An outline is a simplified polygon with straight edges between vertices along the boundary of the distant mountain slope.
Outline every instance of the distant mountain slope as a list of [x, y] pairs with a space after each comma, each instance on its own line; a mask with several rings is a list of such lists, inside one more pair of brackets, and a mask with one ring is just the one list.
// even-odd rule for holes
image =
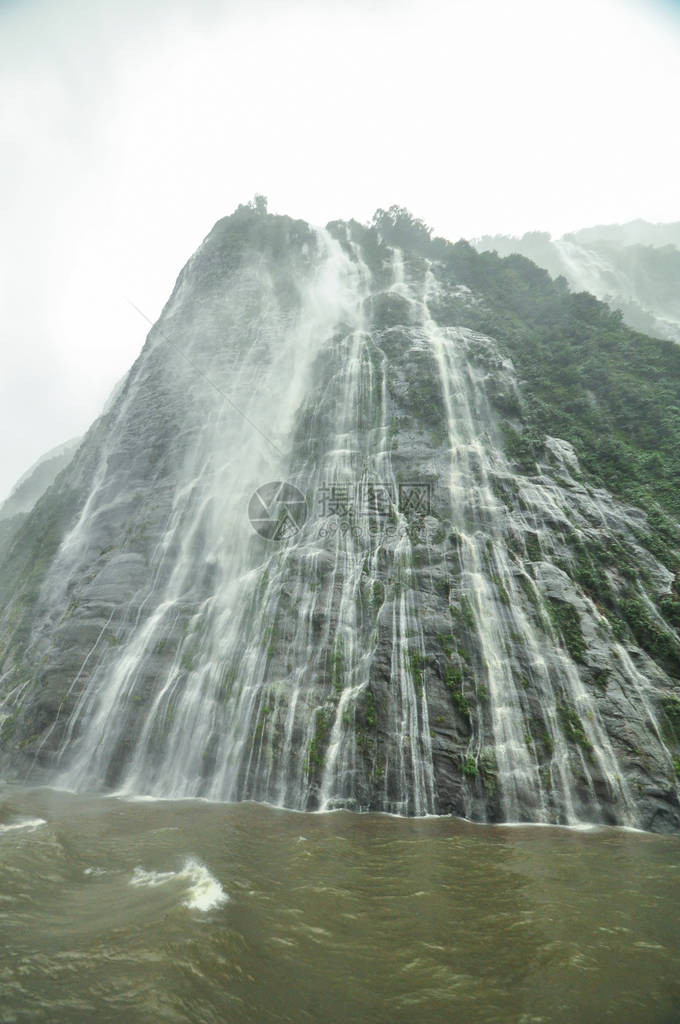
[[568, 234], [560, 239], [552, 239], [548, 233], [530, 232], [519, 238], [507, 236], [484, 236], [473, 242], [478, 251], [497, 251], [502, 257], [518, 252], [549, 271], [553, 277], [564, 275], [573, 289], [588, 291], [621, 311], [630, 326], [655, 336], [680, 342], [680, 224], [654, 225], [639, 220], [629, 224], [594, 227]]
[[680, 249], [680, 222], [668, 223], [652, 223], [639, 219], [622, 224], [599, 225], [564, 234], [566, 239], [584, 245], [601, 242], [610, 242], [621, 246], [636, 245], [660, 247], [671, 245]]
[[53, 482], [57, 476], [70, 462], [80, 442], [80, 438], [75, 438], [52, 449], [35, 462], [21, 477], [7, 498], [0, 506], [0, 562], [17, 530], [35, 504]]
[[15, 485], [7, 498], [0, 506], [0, 521], [29, 511], [62, 469], [69, 463], [82, 438], [74, 438], [53, 448], [43, 455], [26, 471]]

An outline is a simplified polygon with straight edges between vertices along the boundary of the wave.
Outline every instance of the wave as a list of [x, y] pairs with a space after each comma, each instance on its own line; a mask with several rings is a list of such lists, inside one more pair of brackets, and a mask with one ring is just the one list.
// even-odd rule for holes
[[8, 824], [0, 824], [0, 834], [17, 830], [28, 829], [33, 830], [47, 823], [44, 819], [38, 818], [26, 819], [19, 822]]
[[186, 896], [181, 905], [204, 912], [221, 907], [229, 900], [229, 896], [204, 864], [190, 857], [185, 862], [181, 870], [163, 872], [149, 871], [139, 866], [134, 869], [130, 884], [134, 886], [147, 887], [156, 887], [175, 881], [188, 883]]

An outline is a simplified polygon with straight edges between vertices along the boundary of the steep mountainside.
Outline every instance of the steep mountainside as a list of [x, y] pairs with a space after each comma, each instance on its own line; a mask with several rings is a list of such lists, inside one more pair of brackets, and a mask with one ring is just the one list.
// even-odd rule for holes
[[8, 497], [0, 506], [0, 563], [7, 551], [13, 537], [33, 506], [52, 483], [61, 470], [68, 465], [80, 442], [78, 437], [56, 447], [40, 458], [19, 480]]
[[600, 226], [569, 234], [560, 239], [552, 239], [548, 233], [530, 232], [519, 238], [504, 236], [485, 236], [475, 241], [478, 251], [494, 251], [503, 256], [518, 253], [534, 261], [554, 276], [563, 275], [574, 290], [586, 290], [620, 310], [629, 326], [659, 337], [680, 341], [680, 224], [656, 225], [637, 220], [627, 225]]
[[[368, 808], [411, 814], [455, 812], [475, 819], [616, 823], [663, 831], [679, 828], [680, 596], [678, 586], [680, 447], [680, 347], [632, 333], [610, 309], [588, 295], [575, 295], [523, 257], [502, 258], [438, 239], [403, 210], [378, 211], [373, 227], [337, 222], [320, 232], [297, 220], [268, 216], [260, 202], [220, 221], [181, 273], [171, 297], [114, 402], [90, 430], [72, 461], [21, 525], [0, 568], [0, 731], [5, 772], [76, 788], [106, 787], [159, 795], [265, 800], [295, 808]], [[307, 505], [275, 486], [253, 500], [256, 488], [282, 480], [299, 489]]]

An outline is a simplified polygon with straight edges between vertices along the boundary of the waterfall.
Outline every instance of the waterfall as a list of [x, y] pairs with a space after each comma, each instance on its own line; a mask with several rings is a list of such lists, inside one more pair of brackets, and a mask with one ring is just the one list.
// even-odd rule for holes
[[[225, 298], [240, 315], [246, 302], [255, 306], [247, 349], [240, 333], [228, 334], [229, 397], [247, 419], [198, 380], [190, 381], [194, 400], [200, 403], [200, 422], [186, 448], [167, 517], [145, 573], [147, 581], [127, 614], [125, 644], [102, 657], [79, 697], [59, 752], [59, 784], [76, 788], [111, 779], [111, 769], [120, 761], [117, 783], [126, 790], [181, 796], [201, 794], [228, 799], [238, 795], [248, 724], [262, 705], [262, 679], [267, 659], [261, 643], [271, 605], [276, 599], [276, 574], [283, 552], [269, 550], [257, 566], [250, 555], [255, 540], [244, 509], [254, 489], [285, 472], [285, 456], [252, 429], [251, 421], [267, 436], [285, 445], [315, 354], [356, 302], [353, 265], [331, 237], [319, 235], [320, 266], [301, 287], [299, 306], [293, 313], [280, 306], [271, 280], [256, 267], [234, 283]], [[105, 451], [93, 491], [73, 532], [63, 543], [56, 576], [68, 579], [67, 561], [78, 546], [89, 522], [106, 508], [108, 496], [100, 481], [108, 459]], [[160, 685], [148, 692], [145, 676], [152, 658], [165, 657]], [[200, 324], [192, 323], [181, 338], [191, 356], [201, 347]], [[221, 768], [209, 773], [207, 760], [223, 753]], [[300, 795], [289, 788], [281, 798], [294, 802]], [[156, 349], [164, 349], [163, 336], [156, 338]]]
[[[494, 387], [519, 395], [512, 365], [485, 334], [442, 317], [442, 308], [474, 309], [476, 297], [450, 279], [437, 261], [383, 243], [379, 258], [350, 224], [319, 232], [286, 221], [281, 234], [241, 235], [219, 225], [186, 267], [141, 356], [85, 446], [90, 463], [74, 463], [68, 485], [83, 487], [79, 508], [42, 582], [34, 635], [36, 665], [55, 665], [55, 697], [31, 751], [33, 769], [46, 764], [50, 782], [75, 790], [100, 788], [172, 798], [249, 799], [313, 811], [344, 807], [414, 815], [453, 812], [478, 820], [643, 823], [618, 720], [623, 712], [637, 717], [655, 772], [672, 771], [672, 759], [645, 672], [613, 635], [604, 613], [570, 581], [565, 536], [601, 529], [626, 540], [638, 526], [633, 511], [582, 484], [570, 445], [547, 438], [557, 468], [519, 474], [505, 454], [502, 419], [489, 396]], [[256, 493], [277, 481], [301, 492], [296, 511], [277, 540], [261, 536], [249, 519]], [[2, 698], [1, 710], [35, 706], [35, 689], [20, 679]], [[591, 683], [611, 675], [611, 702]]]

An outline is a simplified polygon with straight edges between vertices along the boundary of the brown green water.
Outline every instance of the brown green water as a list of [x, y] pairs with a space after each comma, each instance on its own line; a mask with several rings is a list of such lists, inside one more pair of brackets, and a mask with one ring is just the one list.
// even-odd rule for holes
[[[135, 802], [4, 787], [0, 799], [0, 1022], [220, 1022], [343, 1022], [462, 1022], [518, 1022], [600, 1022], [669, 1024], [680, 1019], [680, 839], [613, 830], [578, 831], [550, 828], [480, 826], [452, 819], [409, 820], [370, 815], [292, 813], [252, 804], [222, 805], [197, 802]], [[45, 823], [6, 829], [29, 819], [43, 819]]]

